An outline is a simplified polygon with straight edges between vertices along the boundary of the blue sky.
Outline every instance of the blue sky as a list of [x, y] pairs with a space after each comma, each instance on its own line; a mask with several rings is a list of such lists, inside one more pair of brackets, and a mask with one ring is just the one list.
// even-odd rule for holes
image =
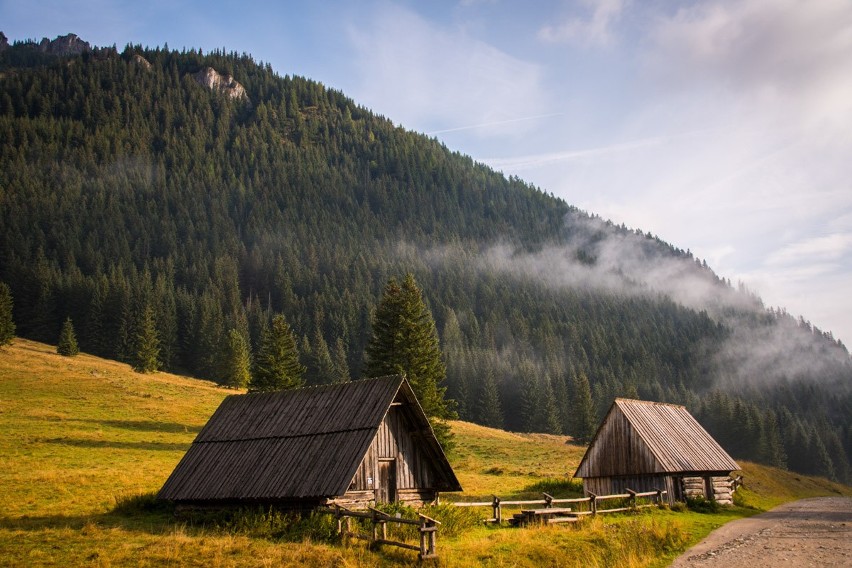
[[722, 276], [745, 283], [772, 306], [783, 306], [852, 345], [852, 3], [847, 0], [713, 0], [694, 2], [599, 0], [524, 2], [495, 0], [320, 2], [241, 2], [77, 0], [73, 2], [1, 0], [0, 28], [10, 40], [52, 38], [72, 31], [96, 46], [138, 44], [248, 52], [283, 74], [303, 75], [342, 91], [357, 102], [409, 129], [434, 135], [447, 145], [508, 174], [515, 174], [585, 210], [656, 235], [704, 259]]

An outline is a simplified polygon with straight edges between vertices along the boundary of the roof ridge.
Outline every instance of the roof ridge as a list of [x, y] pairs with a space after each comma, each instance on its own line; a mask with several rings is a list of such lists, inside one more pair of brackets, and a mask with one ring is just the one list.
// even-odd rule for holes
[[287, 439], [292, 439], [322, 435], [328, 435], [344, 433], [356, 431], [365, 431], [378, 429], [378, 426], [364, 426], [353, 428], [332, 430], [321, 432], [317, 432], [287, 435], [275, 435], [227, 439], [195, 440], [193, 444], [232, 442], [238, 442], [264, 440]]
[[250, 391], [243, 393], [236, 393], [230, 396], [265, 395], [288, 393], [292, 393], [310, 390], [317, 390], [337, 388], [356, 383], [360, 383], [391, 379], [398, 377], [400, 381], [406, 377], [401, 374], [387, 375], [347, 381], [338, 383], [324, 384], [306, 385], [296, 388], [274, 390], [272, 391]]
[[673, 403], [654, 401], [627, 398], [623, 397], [616, 397], [614, 401], [616, 403], [621, 402], [625, 402], [629, 404], [640, 403], [638, 404], [661, 406], [667, 406], [677, 408], [686, 408], [685, 405]]

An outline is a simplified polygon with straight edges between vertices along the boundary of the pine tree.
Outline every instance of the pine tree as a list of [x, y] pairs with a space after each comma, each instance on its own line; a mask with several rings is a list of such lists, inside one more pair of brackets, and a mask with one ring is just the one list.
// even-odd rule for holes
[[80, 353], [76, 337], [71, 318], [67, 317], [63, 325], [59, 336], [57, 348], [57, 353], [63, 356], [72, 357]]
[[312, 366], [314, 370], [315, 374], [312, 382], [316, 384], [330, 384], [336, 382], [336, 370], [327, 343], [319, 329], [316, 329], [313, 337], [311, 357]]
[[571, 434], [577, 442], [584, 444], [590, 442], [596, 431], [596, 421], [593, 402], [588, 378], [584, 372], [580, 371], [575, 375], [572, 401], [573, 413], [573, 426]]
[[476, 410], [476, 419], [480, 424], [494, 428], [503, 428], [503, 415], [498, 386], [495, 380], [493, 370], [489, 368], [486, 372], [480, 387]]
[[223, 385], [233, 388], [245, 388], [250, 382], [251, 376], [250, 372], [251, 364], [251, 356], [247, 341], [239, 331], [235, 329], [231, 329], [228, 334], [222, 365], [222, 376], [221, 381]]
[[266, 392], [298, 388], [303, 385], [302, 377], [306, 369], [300, 362], [295, 335], [283, 315], [277, 315], [273, 317], [271, 326], [264, 329], [261, 335], [261, 344], [256, 359], [249, 387], [250, 392]]
[[345, 344], [342, 338], [338, 337], [335, 343], [333, 354], [334, 372], [334, 383], [341, 383], [348, 382], [350, 378], [349, 368], [347, 358], [347, 353]]
[[11, 291], [8, 285], [4, 282], [0, 282], [0, 347], [11, 344], [16, 330], [13, 318], [13, 301]]
[[153, 307], [149, 304], [146, 304], [141, 311], [140, 317], [135, 338], [133, 365], [134, 370], [141, 373], [149, 373], [156, 372], [160, 366], [159, 356], [160, 352], [159, 339], [155, 320]]
[[539, 404], [541, 399], [540, 390], [541, 385], [536, 377], [536, 368], [531, 362], [525, 359], [521, 361], [518, 367], [519, 402], [518, 407], [522, 431], [527, 432], [534, 432], [538, 430], [540, 426], [539, 413]]
[[451, 434], [448, 425], [442, 420], [456, 418], [453, 401], [445, 399], [446, 370], [441, 354], [435, 323], [412, 274], [407, 274], [401, 284], [392, 277], [385, 288], [373, 318], [372, 336], [365, 350], [366, 366], [365, 372], [368, 377], [402, 374], [406, 376], [442, 444], [446, 449], [451, 443]]
[[540, 399], [539, 403], [540, 411], [540, 421], [538, 431], [551, 434], [561, 434], [562, 430], [559, 418], [559, 414], [553, 388], [552, 383], [549, 377], [546, 375], [541, 378], [541, 386], [539, 390]]

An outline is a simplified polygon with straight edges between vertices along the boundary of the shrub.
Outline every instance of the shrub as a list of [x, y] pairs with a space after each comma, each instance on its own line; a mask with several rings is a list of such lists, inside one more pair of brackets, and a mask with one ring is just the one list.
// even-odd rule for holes
[[174, 505], [168, 501], [158, 500], [154, 492], [140, 494], [119, 496], [115, 498], [116, 504], [111, 512], [124, 516], [130, 516], [145, 513], [159, 512], [164, 513], [172, 513], [174, 510]]
[[720, 508], [719, 504], [713, 500], [709, 500], [703, 497], [696, 497], [694, 498], [687, 498], [686, 506], [691, 510], [698, 513], [717, 513]]

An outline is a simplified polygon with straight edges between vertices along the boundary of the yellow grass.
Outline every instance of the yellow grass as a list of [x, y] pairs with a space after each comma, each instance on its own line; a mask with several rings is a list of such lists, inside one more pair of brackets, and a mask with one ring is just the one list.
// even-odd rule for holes
[[[208, 526], [193, 526], [161, 512], [122, 514], [112, 511], [118, 499], [156, 492], [222, 399], [232, 392], [208, 382], [167, 374], [139, 375], [126, 365], [82, 354], [74, 358], [59, 357], [53, 347], [16, 338], [13, 345], [0, 350], [0, 485], [4, 489], [0, 514], [0, 566], [279, 566], [283, 565], [338, 566], [410, 565], [416, 558], [415, 553], [388, 548], [373, 553], [360, 543], [349, 546], [311, 542], [283, 542]], [[739, 508], [716, 515], [666, 512], [598, 518], [578, 525], [521, 530], [478, 525], [455, 536], [438, 536], [439, 566], [633, 566], [662, 565], [684, 547], [723, 522], [797, 497], [850, 491], [829, 482], [746, 464], [746, 504], [756, 509]], [[505, 499], [538, 497], [543, 489], [562, 497], [577, 491], [569, 480], [585, 448], [566, 443], [566, 437], [509, 433], [458, 421], [452, 425], [458, 444], [450, 458], [465, 491], [449, 499], [488, 500], [493, 493]], [[480, 508], [483, 519], [491, 511]]]

